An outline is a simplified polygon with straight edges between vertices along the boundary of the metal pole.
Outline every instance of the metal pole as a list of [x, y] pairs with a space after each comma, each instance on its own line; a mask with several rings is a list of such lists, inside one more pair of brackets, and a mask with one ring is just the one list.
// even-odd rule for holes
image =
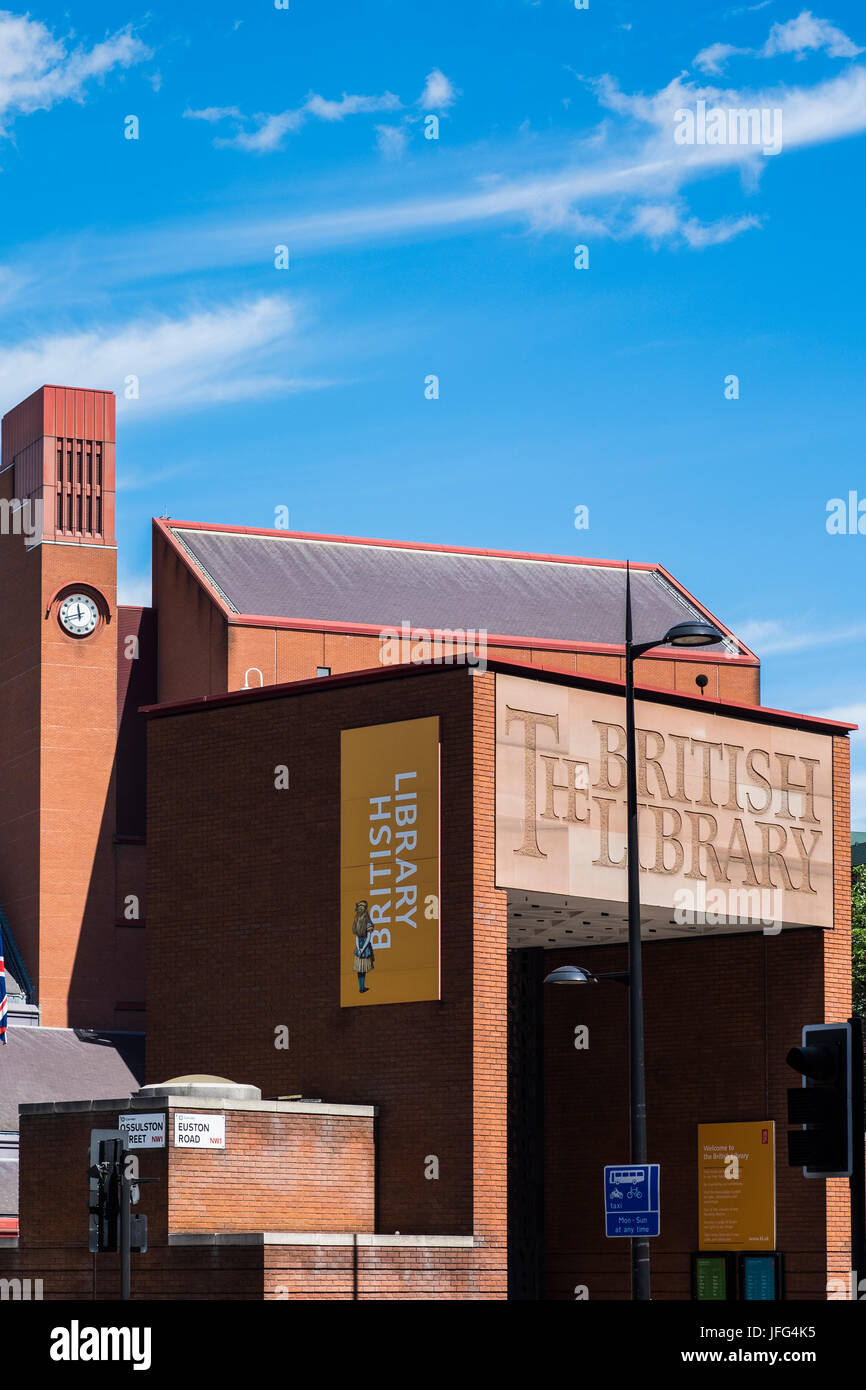
[[852, 1173], [850, 1179], [851, 1231], [851, 1267], [854, 1272], [854, 1286], [852, 1297], [857, 1301], [861, 1296], [861, 1281], [866, 1280], [866, 1176], [864, 1160], [864, 1075], [863, 1052], [863, 1023], [859, 1016], [853, 1015], [850, 1020], [852, 1027], [852, 1071], [851, 1082], [853, 1098], [851, 1120], [853, 1131], [853, 1154]]
[[126, 1301], [130, 1300], [131, 1272], [131, 1191], [131, 1184], [126, 1174], [126, 1150], [121, 1146], [120, 1153], [120, 1242], [121, 1300]]
[[[644, 1064], [643, 993], [641, 944], [638, 824], [633, 650], [630, 575], [627, 566], [626, 601], [626, 699], [628, 934], [630, 1077], [631, 1159], [632, 1164], [645, 1164], [647, 1160], [645, 1073]], [[648, 1238], [632, 1238], [632, 1299], [639, 1301], [650, 1301], [650, 1250]]]

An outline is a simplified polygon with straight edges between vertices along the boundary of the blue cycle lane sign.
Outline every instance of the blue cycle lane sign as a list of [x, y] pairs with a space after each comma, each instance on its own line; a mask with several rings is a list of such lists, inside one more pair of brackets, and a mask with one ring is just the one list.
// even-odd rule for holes
[[604, 1167], [604, 1196], [606, 1231], [606, 1237], [656, 1237], [660, 1231], [660, 1203], [659, 1199], [660, 1165], [656, 1164], [612, 1165]]

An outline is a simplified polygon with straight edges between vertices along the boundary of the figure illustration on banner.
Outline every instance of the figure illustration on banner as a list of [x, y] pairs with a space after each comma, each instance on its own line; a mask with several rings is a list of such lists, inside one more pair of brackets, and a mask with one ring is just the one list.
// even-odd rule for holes
[[372, 924], [366, 899], [356, 902], [353, 929], [355, 941], [353, 956], [353, 968], [358, 978], [360, 993], [367, 992], [366, 977], [368, 972], [374, 968], [374, 954], [372, 946]]

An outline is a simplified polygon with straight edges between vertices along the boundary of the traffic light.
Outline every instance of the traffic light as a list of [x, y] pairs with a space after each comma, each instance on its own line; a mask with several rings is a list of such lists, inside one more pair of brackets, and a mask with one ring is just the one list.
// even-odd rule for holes
[[803, 1077], [801, 1088], [788, 1089], [788, 1123], [805, 1127], [788, 1133], [788, 1166], [802, 1166], [806, 1177], [850, 1176], [852, 1172], [854, 1137], [858, 1131], [852, 1105], [852, 1023], [805, 1026], [802, 1032], [802, 1046], [790, 1049], [786, 1062]]
[[90, 1179], [90, 1229], [89, 1250], [96, 1253], [119, 1250], [122, 1192], [122, 1171], [124, 1140], [123, 1135], [94, 1131], [91, 1140], [91, 1165], [88, 1171]]

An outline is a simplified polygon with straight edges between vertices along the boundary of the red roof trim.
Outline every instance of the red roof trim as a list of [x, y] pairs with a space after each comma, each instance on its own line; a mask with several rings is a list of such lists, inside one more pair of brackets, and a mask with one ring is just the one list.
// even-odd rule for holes
[[[441, 553], [452, 553], [487, 557], [549, 562], [625, 569], [625, 561], [621, 561], [538, 553], [520, 552], [388, 539], [350, 536], [324, 533], [306, 533], [277, 528], [248, 527], [215, 523], [201, 523], [161, 517], [152, 519], [162, 528], [170, 528], [222, 532], [245, 535], [394, 548]], [[631, 569], [649, 571], [662, 570], [655, 562], [631, 562]], [[678, 582], [665, 575], [680, 592], [686, 592]]]
[[194, 564], [190, 556], [173, 534], [168, 523], [162, 518], [153, 518], [153, 524], [169, 545], [177, 557], [185, 566], [227, 620], [234, 618], [238, 615], [226, 604], [222, 596], [209, 579], [201, 568]]
[[723, 623], [704, 605], [692, 594], [685, 589], [663, 566], [659, 565], [655, 567], [658, 573], [679, 592], [686, 594], [690, 602], [715, 626], [739, 646], [744, 654], [751, 658], [755, 664], [760, 664], [759, 658], [747, 647], [745, 643]]
[[38, 394], [39, 390], [52, 389], [70, 391], [77, 391], [94, 392], [107, 395], [114, 395], [115, 391], [111, 388], [106, 388], [73, 386], [57, 383], [43, 383], [40, 387], [36, 388], [30, 395]]
[[[404, 679], [450, 671], [467, 673], [470, 668], [454, 664], [408, 664], [370, 668], [366, 670], [276, 684], [186, 700], [143, 706], [139, 712], [154, 718], [208, 711], [212, 709], [310, 693], [314, 690], [331, 689], [391, 679]], [[636, 688], [639, 698], [699, 710], [727, 713], [756, 722], [779, 723], [795, 727], [805, 726], [835, 734], [856, 730], [859, 725], [737, 702], [714, 700], [659, 688], [642, 685]], [[624, 694], [624, 682], [575, 675], [558, 669], [495, 658], [487, 663], [487, 670], [554, 682], [605, 693]]]

